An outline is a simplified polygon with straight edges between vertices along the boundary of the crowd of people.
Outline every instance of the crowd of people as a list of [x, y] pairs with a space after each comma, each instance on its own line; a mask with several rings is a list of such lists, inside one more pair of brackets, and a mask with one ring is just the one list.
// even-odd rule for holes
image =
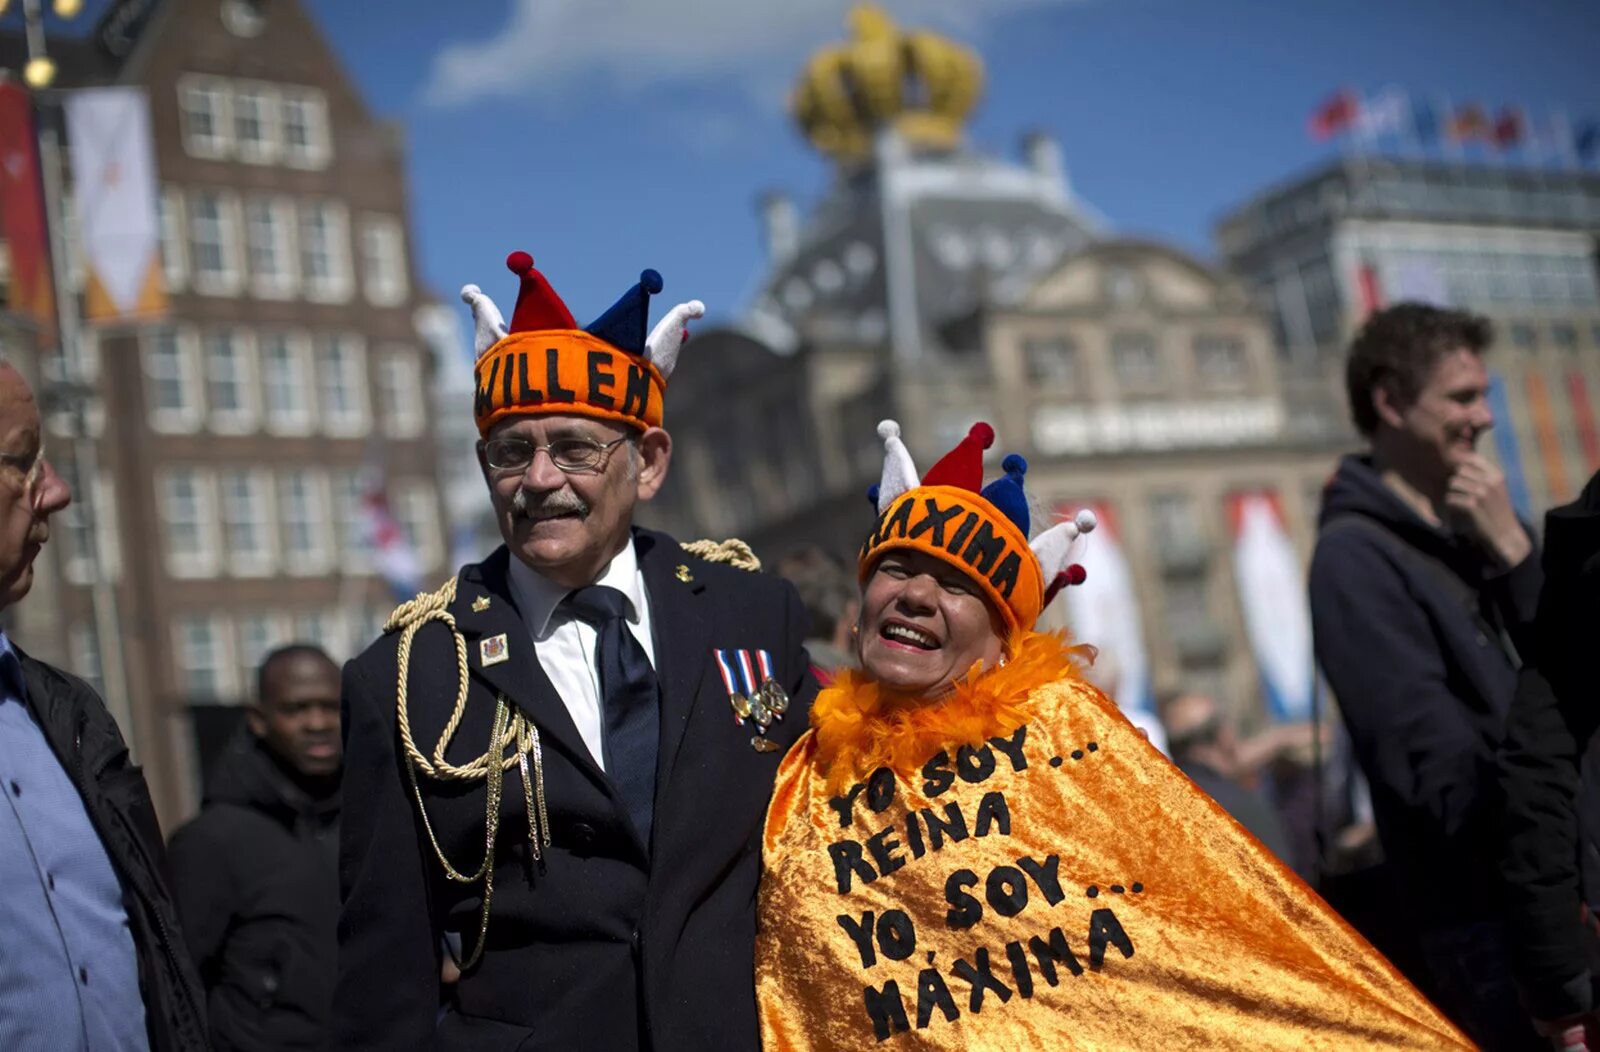
[[[1582, 763], [1599, 725], [1580, 658], [1600, 621], [1600, 476], [1538, 531], [1515, 515], [1502, 474], [1477, 448], [1490, 426], [1487, 322], [1465, 313], [1405, 303], [1373, 314], [1349, 348], [1347, 392], [1366, 451], [1342, 461], [1325, 491], [1309, 586], [1317, 659], [1338, 703], [1338, 723], [1240, 736], [1226, 700], [1180, 690], [1160, 700], [1170, 761], [1091, 682], [1092, 645], [1037, 628], [1040, 611], [1084, 574], [1067, 556], [1094, 518], [1034, 522], [1020, 455], [985, 485], [985, 423], [922, 475], [890, 420], [879, 426], [885, 465], [854, 567], [809, 548], [762, 574], [741, 544], [687, 543], [634, 525], [634, 511], [665, 483], [673, 452], [663, 404], [696, 301], [648, 326], [653, 271], [589, 327], [580, 327], [526, 253], [511, 255], [519, 295], [509, 324], [487, 294], [468, 285], [477, 338], [479, 461], [505, 545], [394, 612], [380, 637], [341, 670], [314, 644], [293, 644], [266, 656], [240, 732], [214, 766], [200, 814], [164, 842], [143, 780], [102, 700], [79, 679], [31, 658], [0, 632], [0, 1048], [22, 1050], [759, 1049], [1141, 1047], [1600, 1048], [1590, 960], [1600, 941], [1588, 904], [1600, 899], [1600, 801]], [[51, 518], [71, 497], [45, 458], [37, 403], [20, 373], [0, 364], [0, 610], [23, 601]]]

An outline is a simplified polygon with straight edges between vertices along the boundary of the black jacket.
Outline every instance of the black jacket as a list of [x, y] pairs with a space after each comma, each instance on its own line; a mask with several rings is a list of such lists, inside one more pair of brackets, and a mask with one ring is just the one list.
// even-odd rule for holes
[[1512, 942], [1513, 963], [1531, 1013], [1552, 1020], [1594, 1008], [1590, 956], [1595, 950], [1594, 934], [1578, 922], [1584, 901], [1597, 902], [1593, 887], [1583, 895], [1582, 877], [1592, 878], [1597, 860], [1594, 827], [1580, 819], [1596, 809], [1577, 805], [1593, 799], [1596, 774], [1595, 733], [1600, 724], [1600, 684], [1591, 658], [1600, 639], [1600, 474], [1594, 476], [1577, 502], [1547, 513], [1544, 562], [1546, 581], [1537, 619], [1538, 646], [1520, 680], [1500, 758], [1500, 771], [1506, 806], [1504, 850], [1501, 860]]
[[[814, 687], [802, 642], [807, 619], [792, 587], [777, 579], [700, 561], [663, 534], [636, 530], [635, 545], [649, 597], [662, 702], [653, 853], [647, 855], [609, 777], [599, 770], [542, 670], [508, 587], [508, 550], [461, 571], [456, 598], [447, 608], [465, 639], [469, 678], [466, 710], [447, 760], [458, 765], [484, 753], [498, 694], [532, 718], [542, 735], [543, 773], [553, 842], [540, 865], [531, 862], [522, 780], [515, 768], [505, 776], [486, 952], [441, 1004], [441, 935], [458, 932], [465, 957], [478, 940], [482, 883], [447, 880], [423, 825], [397, 734], [397, 632], [389, 633], [346, 666], [344, 688], [346, 749], [337, 1030], [340, 1048], [408, 1052], [415, 1049], [739, 1050], [759, 1047], [752, 958], [762, 825], [778, 762], [806, 724]], [[772, 726], [777, 751], [753, 750], [751, 727], [737, 725], [712, 650], [766, 649], [793, 702], [785, 720]], [[407, 697], [416, 744], [429, 757], [458, 695], [458, 655], [448, 629], [436, 621], [417, 633], [411, 653]], [[439, 845], [459, 872], [471, 876], [485, 856], [485, 782], [451, 784], [419, 775], [421, 797]], [[479, 644], [504, 633], [508, 661], [484, 665]]]
[[1386, 486], [1366, 457], [1347, 457], [1326, 489], [1309, 579], [1316, 657], [1335, 694], [1371, 791], [1374, 816], [1385, 854], [1398, 876], [1411, 918], [1420, 930], [1493, 918], [1498, 884], [1493, 861], [1497, 753], [1519, 670], [1514, 650], [1525, 650], [1542, 577], [1535, 552], [1509, 571], [1496, 570], [1476, 544], [1425, 523]]
[[189, 1052], [208, 1048], [203, 1003], [199, 982], [182, 941], [175, 910], [165, 882], [165, 856], [159, 824], [141, 768], [133, 763], [117, 725], [98, 695], [83, 681], [18, 651], [27, 687], [27, 706], [84, 802], [89, 817], [123, 886], [123, 900], [137, 951], [140, 982], [152, 1052]]
[[201, 814], [174, 834], [169, 848], [175, 896], [190, 949], [207, 993], [212, 1041], [218, 1052], [266, 1052], [329, 1049], [337, 950], [336, 931], [339, 907], [337, 868], [339, 801], [337, 793], [318, 799], [299, 788], [259, 742], [241, 728], [241, 734], [231, 743], [209, 785]]

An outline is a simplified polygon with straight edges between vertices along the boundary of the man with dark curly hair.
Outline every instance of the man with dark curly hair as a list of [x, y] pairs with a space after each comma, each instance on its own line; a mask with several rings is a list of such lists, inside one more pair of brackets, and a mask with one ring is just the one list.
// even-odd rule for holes
[[1309, 583], [1317, 658], [1337, 697], [1371, 791], [1376, 822], [1408, 932], [1383, 932], [1391, 950], [1412, 949], [1422, 961], [1413, 977], [1462, 1028], [1487, 1048], [1538, 1047], [1535, 1032], [1519, 1008], [1506, 962], [1493, 864], [1495, 761], [1542, 579], [1533, 539], [1513, 509], [1502, 471], [1477, 450], [1480, 438], [1496, 423], [1488, 401], [1489, 377], [1483, 361], [1493, 336], [1488, 320], [1468, 313], [1405, 302], [1374, 314], [1357, 334], [1349, 350], [1346, 378], [1353, 420], [1371, 449], [1344, 459], [1324, 493]]

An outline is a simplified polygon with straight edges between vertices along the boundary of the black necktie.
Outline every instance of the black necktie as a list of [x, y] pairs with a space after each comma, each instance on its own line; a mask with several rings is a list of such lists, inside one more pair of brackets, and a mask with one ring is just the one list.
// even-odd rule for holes
[[594, 626], [597, 632], [596, 657], [603, 713], [603, 757], [605, 770], [619, 788], [627, 810], [647, 847], [650, 843], [659, 739], [660, 699], [659, 681], [644, 649], [630, 631], [625, 618], [626, 598], [615, 588], [597, 585], [576, 590], [565, 600], [574, 616]]

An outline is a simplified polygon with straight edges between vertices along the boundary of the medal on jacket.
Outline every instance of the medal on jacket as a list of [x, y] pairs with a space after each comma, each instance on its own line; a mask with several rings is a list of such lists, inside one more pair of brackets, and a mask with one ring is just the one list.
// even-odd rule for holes
[[738, 725], [752, 724], [757, 732], [749, 741], [756, 752], [775, 752], [780, 746], [764, 736], [774, 720], [781, 720], [789, 705], [788, 696], [772, 676], [772, 659], [770, 653], [763, 650], [715, 649], [713, 655], [728, 694], [730, 707]]

